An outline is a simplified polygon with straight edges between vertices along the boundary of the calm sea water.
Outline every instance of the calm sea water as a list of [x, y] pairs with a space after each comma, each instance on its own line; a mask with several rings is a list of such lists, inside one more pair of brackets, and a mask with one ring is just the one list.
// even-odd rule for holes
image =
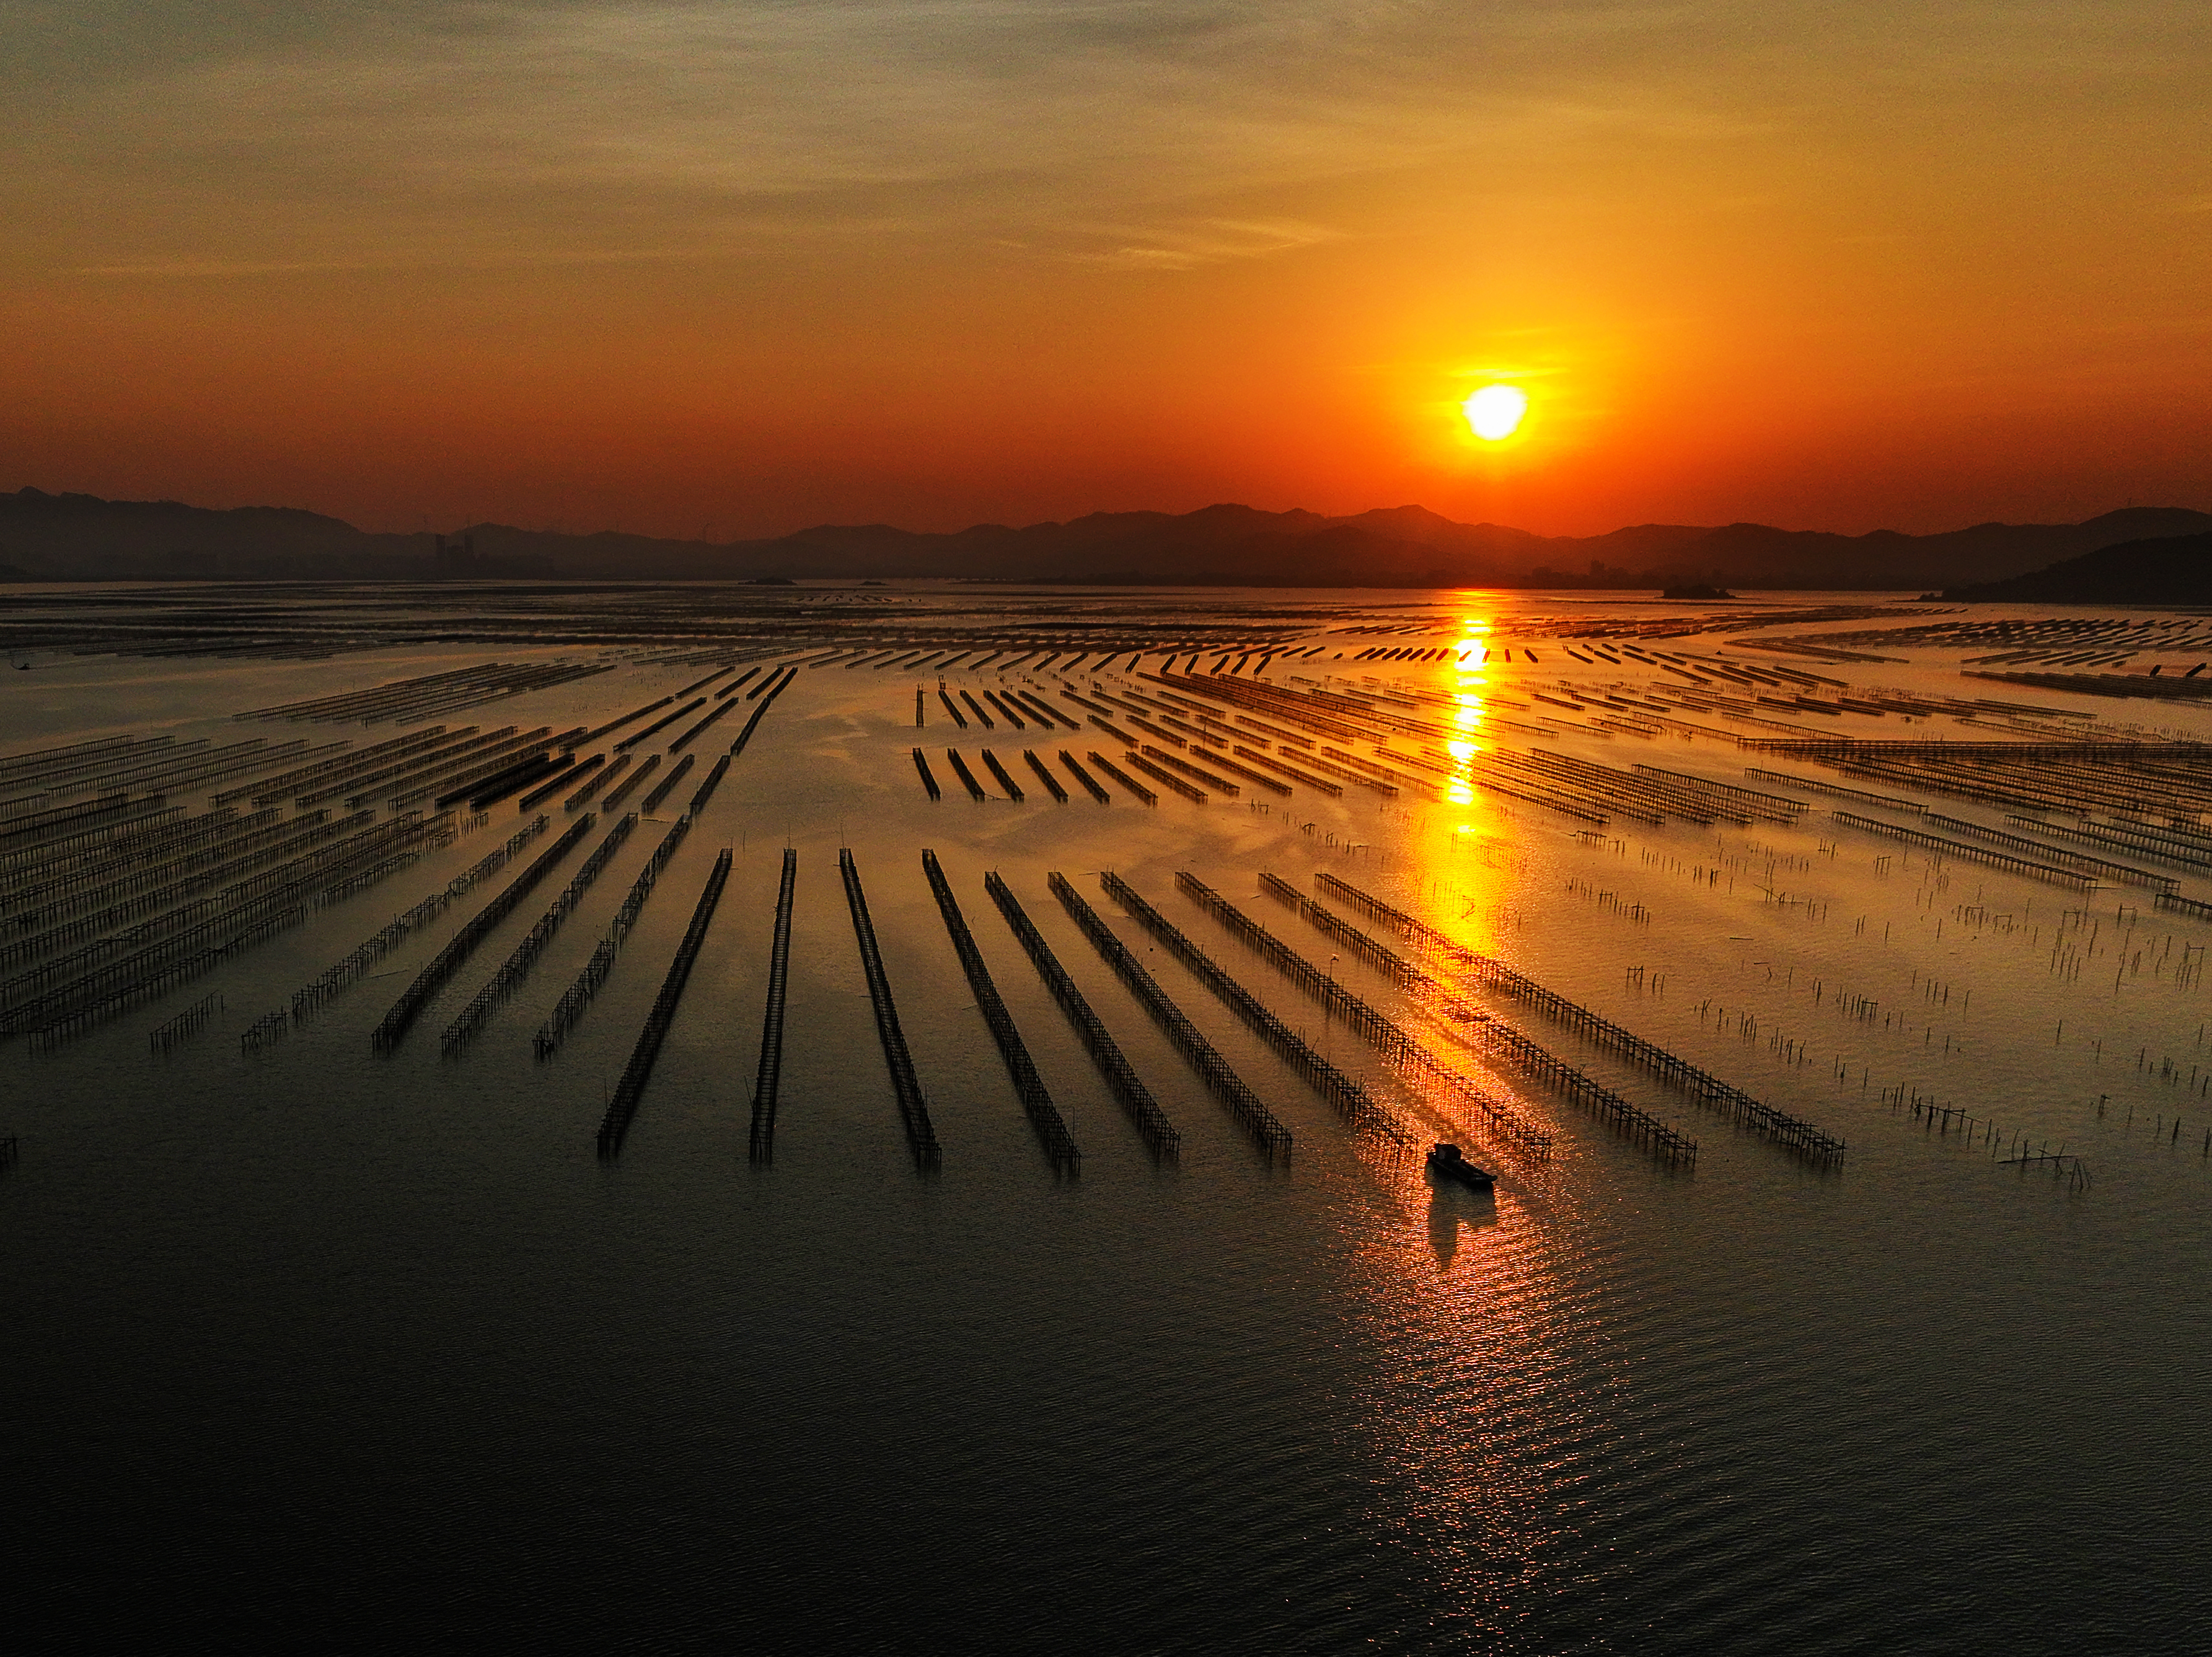
[[[925, 799], [907, 750], [987, 734], [913, 728], [911, 680], [829, 669], [799, 677], [668, 869], [608, 986], [556, 1059], [533, 1062], [529, 1036], [587, 956], [662, 828], [643, 822], [520, 991], [460, 1059], [441, 1059], [437, 1033], [550, 901], [552, 880], [486, 944], [395, 1056], [372, 1057], [368, 1032], [490, 883], [266, 1054], [243, 1056], [238, 1032], [507, 832], [486, 828], [216, 974], [46, 1056], [8, 1049], [4, 1120], [24, 1154], [0, 1180], [9, 1558], [38, 1648], [453, 1644], [660, 1651], [2147, 1653], [2203, 1649], [2208, 1535], [2208, 1101], [2156, 1069], [2205, 1066], [2206, 992], [2171, 967], [2212, 930], [2157, 915], [2073, 979], [2052, 972], [2051, 928], [2073, 907], [2124, 935], [2134, 893], [2076, 895], [1960, 864], [1937, 870], [1812, 815], [1801, 829], [1615, 828], [1591, 841], [1537, 810], [1343, 802], [1021, 804]], [[1336, 871], [1850, 1142], [1840, 1171], [1813, 1169], [1506, 1005], [1498, 1011], [1702, 1141], [1694, 1174], [1668, 1173], [1563, 1102], [1500, 1079], [1561, 1136], [1548, 1163], [1504, 1159], [1494, 1198], [1456, 1193], [1361, 1139], [1096, 889], [1115, 869], [1348, 1071], [1401, 1098], [1356, 1040], [1174, 891], [1188, 867], [1319, 962], [1328, 941], [1256, 892], [1256, 873]], [[234, 709], [488, 657], [482, 647], [302, 665], [82, 659], [11, 683], [10, 750], [117, 728], [235, 732]], [[1297, 1137], [1287, 1164], [1263, 1163], [1046, 892], [1051, 869], [1073, 877]], [[1176, 1162], [1146, 1153], [981, 888], [989, 869], [1007, 877], [1184, 1135]], [[963, 980], [918, 861], [934, 847], [1085, 1161], [1073, 1180], [1047, 1166]], [[854, 848], [945, 1154], [940, 1174], [917, 1175], [899, 1130], [836, 871]], [[592, 1133], [719, 848], [735, 871], [623, 1156], [599, 1161]], [[800, 860], [782, 1102], [773, 1167], [749, 1166], [745, 1144], [781, 847]], [[1899, 1083], [2088, 1159], [2095, 1183], [2079, 1193], [1885, 1102]], [[607, 718], [704, 670], [627, 668], [465, 723]], [[1742, 780], [1731, 746], [1674, 740], [1582, 748]], [[212, 989], [224, 1017], [170, 1059], [149, 1055], [146, 1031]], [[1347, 956], [1334, 970], [1376, 1005], [1421, 1023], [1389, 984]], [[1873, 677], [1959, 689], [1949, 657]], [[1838, 1018], [1839, 984], [1894, 1021]]]

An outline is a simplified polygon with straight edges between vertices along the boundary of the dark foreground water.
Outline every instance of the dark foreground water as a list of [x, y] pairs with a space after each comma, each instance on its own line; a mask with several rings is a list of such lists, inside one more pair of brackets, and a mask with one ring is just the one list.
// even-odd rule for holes
[[[1239, 805], [927, 803], [907, 761], [911, 688], [834, 672], [800, 680], [669, 870], [609, 987], [556, 1059], [533, 1064], [528, 1035], [582, 962], [661, 828], [643, 823], [525, 988], [461, 1059], [441, 1059], [437, 1032], [544, 907], [526, 903], [392, 1059], [372, 1058], [367, 1032], [457, 920], [404, 950], [267, 1055], [241, 1056], [237, 1032], [495, 840], [483, 831], [211, 979], [48, 1056], [0, 1052], [22, 1162], [0, 1179], [8, 1552], [18, 1624], [38, 1649], [470, 1647], [665, 1651], [2150, 1653], [2203, 1650], [2208, 1574], [2207, 1164], [2190, 1147], [2093, 1114], [2095, 1094], [2171, 1114], [2179, 1095], [2047, 1041], [2061, 1015], [2189, 1053], [2205, 1014], [2193, 987], [2144, 985], [2140, 1005], [2055, 980], [2027, 939], [1924, 938], [1933, 874], [1876, 878], [1869, 845], [1820, 859], [1814, 828], [1796, 833], [1837, 916], [1825, 932], [1754, 895], [1670, 880], [1663, 859], [1754, 858], [1741, 833], [1644, 828], [1620, 847], [1580, 843], [1532, 814], [1463, 823], [1451, 810], [1258, 815]], [[1523, 1093], [1563, 1137], [1548, 1164], [1507, 1162], [1494, 1199], [1454, 1193], [1359, 1140], [1164, 955], [1147, 960], [1298, 1137], [1287, 1166], [1262, 1164], [1048, 897], [1043, 873], [1116, 868], [1349, 1070], [1386, 1085], [1357, 1047], [1172, 890], [1172, 871], [1193, 867], [1318, 961], [1327, 942], [1251, 893], [1259, 869], [1364, 881], [1851, 1141], [1842, 1172], [1818, 1173], [1530, 1023], [1530, 1030], [1700, 1137], [1695, 1174], [1670, 1174], [1562, 1105]], [[1702, 1000], [1816, 1029], [1786, 976], [1818, 968], [1905, 1004], [1929, 970], [1977, 986], [1972, 1022], [1815, 1038], [1850, 1056], [1847, 1083], [1720, 1029]], [[1156, 1166], [1119, 1114], [980, 886], [1001, 869], [1184, 1132], [1181, 1162]], [[1086, 1159], [1073, 1181], [1047, 1168], [970, 1002], [917, 862], [934, 845]], [[899, 1133], [836, 871], [839, 844], [855, 849], [945, 1155], [941, 1174], [917, 1175]], [[636, 1127], [618, 1162], [594, 1156], [592, 1132], [718, 848], [736, 871]], [[748, 1166], [745, 1133], [781, 843], [802, 859], [787, 1062], [774, 1167]], [[1878, 1096], [1906, 1079], [2088, 1152], [2098, 1181], [2084, 1194], [1929, 1133]], [[227, 1021], [166, 1061], [149, 1055], [146, 1029], [215, 986]], [[578, 689], [576, 717], [674, 688], [672, 670]], [[1630, 923], [1577, 883], [1641, 896], [1654, 918]], [[1391, 988], [1347, 959], [1337, 971], [1386, 1008]], [[1626, 986], [1632, 964], [1667, 972], [1663, 999]], [[2045, 901], [1991, 874], [1981, 902]]]

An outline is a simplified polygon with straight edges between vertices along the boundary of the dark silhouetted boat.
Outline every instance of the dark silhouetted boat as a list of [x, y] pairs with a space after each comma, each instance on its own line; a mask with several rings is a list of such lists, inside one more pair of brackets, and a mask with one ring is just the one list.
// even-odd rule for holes
[[1495, 1183], [1492, 1174], [1465, 1159], [1456, 1144], [1439, 1142], [1430, 1152], [1426, 1160], [1428, 1168], [1437, 1176], [1454, 1180], [1474, 1190], [1488, 1192]]

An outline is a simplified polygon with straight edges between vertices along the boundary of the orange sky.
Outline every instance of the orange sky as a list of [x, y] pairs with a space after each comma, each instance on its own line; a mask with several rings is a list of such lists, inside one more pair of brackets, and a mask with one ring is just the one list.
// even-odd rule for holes
[[[1332, 0], [962, 0], [238, 5], [28, 0], [0, 23], [27, 96], [0, 197], [7, 330], [0, 486], [311, 506], [379, 528], [481, 520], [732, 537], [842, 520], [942, 527], [1227, 501], [1344, 513], [1408, 501], [1550, 532], [1744, 519], [1838, 530], [2078, 518], [2131, 501], [2212, 507], [2212, 186], [2201, 104], [2212, 27], [2197, 3], [1613, 4], [1508, 0], [1482, 9]], [[1474, 444], [1454, 404], [1488, 378], [1524, 386], [1531, 419], [1506, 448]]]

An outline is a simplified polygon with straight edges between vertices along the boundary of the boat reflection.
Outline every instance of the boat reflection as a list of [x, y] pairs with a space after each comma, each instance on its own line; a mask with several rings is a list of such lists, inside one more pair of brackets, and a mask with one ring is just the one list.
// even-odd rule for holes
[[1459, 1249], [1462, 1227], [1475, 1231], [1498, 1226], [1499, 1219], [1494, 1190], [1476, 1191], [1430, 1171], [1425, 1175], [1432, 1190], [1428, 1211], [1430, 1245], [1441, 1272], [1449, 1272]]

